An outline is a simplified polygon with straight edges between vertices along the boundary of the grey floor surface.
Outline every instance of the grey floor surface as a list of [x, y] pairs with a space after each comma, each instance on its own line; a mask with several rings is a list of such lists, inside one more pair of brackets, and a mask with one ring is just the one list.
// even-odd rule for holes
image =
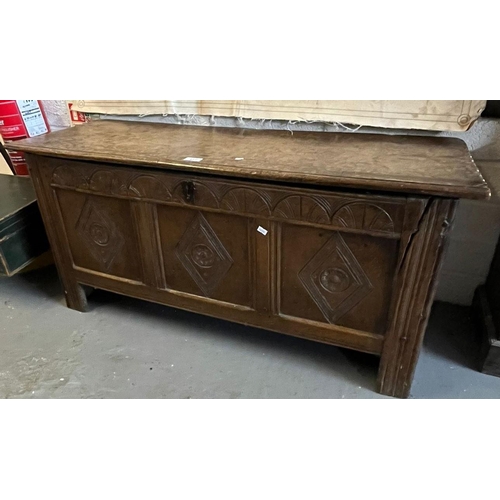
[[[84, 314], [66, 309], [54, 267], [9, 278], [0, 278], [0, 398], [383, 398], [374, 392], [378, 361], [375, 357], [209, 318], [100, 291], [94, 292], [90, 299], [90, 312]], [[434, 308], [412, 390], [411, 398], [500, 398], [500, 379], [478, 373], [474, 368], [474, 344], [469, 309], [437, 302]]]

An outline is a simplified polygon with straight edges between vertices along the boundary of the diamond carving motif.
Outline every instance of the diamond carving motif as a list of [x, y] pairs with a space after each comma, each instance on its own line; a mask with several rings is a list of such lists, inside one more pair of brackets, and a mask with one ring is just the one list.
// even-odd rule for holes
[[198, 213], [194, 220], [184, 234], [178, 244], [176, 250], [176, 255], [187, 271], [199, 287], [205, 296], [210, 297], [214, 291], [233, 265], [233, 261], [230, 255], [221, 242], [213, 229], [202, 214]]
[[340, 234], [336, 232], [332, 237], [313, 257], [299, 273], [299, 279], [328, 322], [333, 324], [358, 304], [374, 289], [368, 277]]
[[107, 271], [115, 258], [121, 250], [124, 244], [124, 239], [121, 233], [117, 229], [112, 220], [91, 200], [87, 200], [84, 205], [78, 221], [76, 227], [77, 232], [81, 235], [82, 239], [93, 256]]

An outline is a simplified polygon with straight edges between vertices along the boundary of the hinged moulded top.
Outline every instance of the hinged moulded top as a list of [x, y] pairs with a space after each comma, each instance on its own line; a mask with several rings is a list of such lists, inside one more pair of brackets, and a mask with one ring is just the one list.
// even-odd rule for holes
[[471, 157], [465, 143], [459, 139], [435, 137], [399, 136], [369, 134], [300, 132], [276, 131], [171, 125], [151, 123], [107, 120], [98, 120], [91, 123], [10, 144], [10, 149], [47, 156], [133, 165], [225, 176], [367, 190], [388, 191], [458, 198], [486, 199], [491, 195], [488, 186]]

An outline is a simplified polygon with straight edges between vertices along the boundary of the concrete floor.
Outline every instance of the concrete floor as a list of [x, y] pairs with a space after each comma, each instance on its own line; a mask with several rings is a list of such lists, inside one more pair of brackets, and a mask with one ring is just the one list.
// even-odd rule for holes
[[[90, 300], [91, 311], [84, 314], [66, 309], [54, 267], [50, 267], [8, 279], [0, 277], [0, 398], [382, 398], [374, 392], [378, 361], [375, 357], [238, 325], [100, 291], [95, 291]], [[467, 308], [437, 302], [434, 307], [422, 355], [419, 361], [411, 398], [500, 398], [500, 379], [474, 371], [472, 325]]]

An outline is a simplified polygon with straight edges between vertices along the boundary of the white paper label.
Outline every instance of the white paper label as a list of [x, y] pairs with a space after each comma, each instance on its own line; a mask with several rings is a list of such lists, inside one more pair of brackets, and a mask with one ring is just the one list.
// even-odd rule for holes
[[191, 157], [187, 157], [183, 160], [185, 161], [194, 162], [200, 162], [204, 159], [202, 158]]
[[29, 137], [33, 137], [44, 134], [48, 132], [42, 113], [37, 100], [16, 100], [19, 110], [28, 133]]
[[265, 236], [268, 234], [268, 230], [264, 229], [263, 227], [259, 226], [257, 230], [257, 231]]

